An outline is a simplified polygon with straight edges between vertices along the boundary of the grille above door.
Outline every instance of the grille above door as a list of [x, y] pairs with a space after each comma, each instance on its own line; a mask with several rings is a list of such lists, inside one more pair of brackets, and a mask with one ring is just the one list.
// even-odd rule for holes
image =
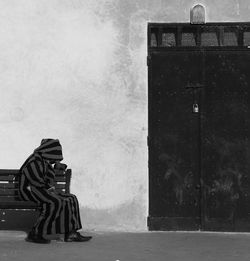
[[229, 23], [223, 24], [215, 24], [212, 23], [203, 25], [177, 24], [168, 24], [167, 26], [163, 24], [149, 24], [148, 31], [148, 48], [157, 48], [161, 47], [166, 48], [183, 47], [187, 48], [192, 47], [246, 47], [250, 46], [250, 25]]

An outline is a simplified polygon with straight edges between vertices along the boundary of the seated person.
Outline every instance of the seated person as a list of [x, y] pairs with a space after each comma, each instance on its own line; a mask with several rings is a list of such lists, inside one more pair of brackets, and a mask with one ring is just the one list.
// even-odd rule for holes
[[[78, 201], [76, 196], [72, 194], [68, 194], [56, 193], [54, 185], [55, 171], [52, 164], [57, 164], [63, 160], [62, 148], [58, 139], [43, 139], [40, 146], [34, 150], [34, 153], [29, 156], [20, 169], [20, 178], [19, 187], [20, 195], [23, 200], [32, 201], [40, 204], [42, 208], [38, 219], [29, 233], [26, 239], [26, 241], [38, 243], [50, 243], [50, 241], [44, 237], [45, 235], [58, 234], [64, 234], [64, 242], [80, 242], [89, 241], [91, 237], [82, 235], [76, 231], [82, 228], [80, 217], [79, 206]], [[63, 165], [67, 168], [66, 164]]]

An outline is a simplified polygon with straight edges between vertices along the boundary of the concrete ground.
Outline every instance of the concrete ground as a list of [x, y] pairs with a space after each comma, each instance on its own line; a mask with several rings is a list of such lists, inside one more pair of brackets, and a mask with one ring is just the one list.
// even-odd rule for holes
[[92, 241], [83, 243], [66, 243], [58, 240], [46, 245], [35, 244], [26, 242], [24, 239], [26, 235], [22, 232], [18, 232], [0, 231], [0, 261], [10, 261], [14, 260], [23, 261], [58, 261], [77, 261], [137, 261], [141, 260], [146, 261], [194, 261], [198, 260], [207, 261], [223, 261], [227, 260], [238, 261], [250, 261], [250, 234], [246, 234], [191, 232], [151, 232], [139, 233], [95, 232], [87, 233], [93, 236]]

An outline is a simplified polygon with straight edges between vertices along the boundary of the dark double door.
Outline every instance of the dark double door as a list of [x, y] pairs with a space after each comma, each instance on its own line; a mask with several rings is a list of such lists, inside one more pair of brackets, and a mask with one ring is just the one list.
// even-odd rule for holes
[[250, 102], [249, 98], [250, 78], [250, 51], [226, 48], [209, 49], [158, 50], [150, 53], [149, 62], [149, 133], [148, 141], [149, 151], [149, 210], [148, 225], [150, 230], [198, 230], [237, 231], [250, 231]]

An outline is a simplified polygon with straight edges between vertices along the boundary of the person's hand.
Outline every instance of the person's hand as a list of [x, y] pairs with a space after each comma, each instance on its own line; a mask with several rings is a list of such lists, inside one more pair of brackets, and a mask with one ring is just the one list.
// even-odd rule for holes
[[64, 172], [67, 168], [67, 165], [64, 163], [56, 162], [54, 166], [54, 169], [59, 170], [63, 170]]

